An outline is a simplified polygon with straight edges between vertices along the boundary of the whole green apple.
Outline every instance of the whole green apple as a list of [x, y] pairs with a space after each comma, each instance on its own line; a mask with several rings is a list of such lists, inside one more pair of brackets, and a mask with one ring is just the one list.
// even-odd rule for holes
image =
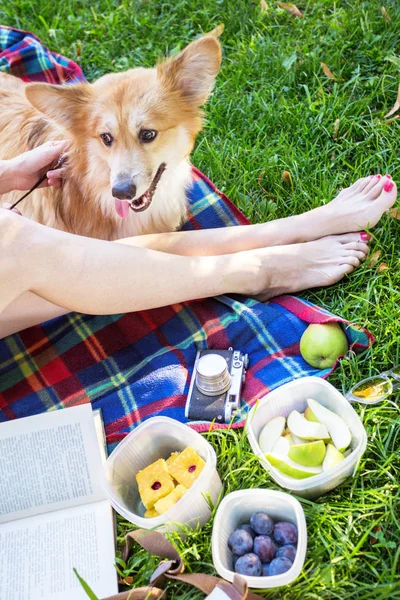
[[305, 361], [315, 368], [323, 369], [332, 368], [338, 358], [346, 354], [348, 350], [348, 342], [344, 332], [338, 323], [327, 323], [325, 324], [310, 324], [302, 335], [300, 342], [300, 352]]

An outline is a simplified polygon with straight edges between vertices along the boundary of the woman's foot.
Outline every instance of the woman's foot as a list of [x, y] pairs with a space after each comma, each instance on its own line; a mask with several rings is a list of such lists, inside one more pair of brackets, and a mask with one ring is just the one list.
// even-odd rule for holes
[[379, 221], [384, 213], [392, 207], [397, 197], [397, 188], [390, 176], [375, 175], [360, 179], [348, 188], [343, 189], [333, 201], [308, 213], [312, 219], [311, 227], [318, 227], [318, 237], [349, 232], [360, 231], [374, 227]]
[[351, 273], [365, 259], [368, 252], [368, 245], [360, 233], [351, 233], [343, 235], [326, 237], [315, 241], [284, 246], [278, 246], [255, 252], [260, 262], [260, 274], [254, 279], [258, 282], [256, 289], [252, 289], [249, 293], [263, 302], [281, 294], [294, 293], [311, 288], [328, 286], [337, 282], [347, 274]]

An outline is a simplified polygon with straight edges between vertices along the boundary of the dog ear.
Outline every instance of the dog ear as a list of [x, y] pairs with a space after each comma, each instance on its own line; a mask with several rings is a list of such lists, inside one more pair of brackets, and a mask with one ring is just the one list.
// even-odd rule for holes
[[34, 107], [56, 122], [60, 125], [67, 129], [71, 128], [77, 120], [83, 116], [89, 100], [91, 99], [92, 91], [90, 84], [55, 85], [42, 83], [33, 83], [27, 85], [25, 89], [25, 93], [28, 100]]
[[181, 97], [187, 102], [199, 107], [204, 104], [212, 90], [216, 76], [219, 70], [222, 57], [221, 46], [217, 39], [212, 35], [206, 35], [191, 43], [178, 55], [170, 58], [157, 66], [157, 73], [159, 78], [170, 90], [180, 93]]

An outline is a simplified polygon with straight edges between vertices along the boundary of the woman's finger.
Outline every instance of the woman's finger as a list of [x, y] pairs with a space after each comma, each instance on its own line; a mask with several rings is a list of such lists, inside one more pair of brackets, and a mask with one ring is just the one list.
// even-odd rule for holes
[[49, 179], [48, 182], [48, 186], [60, 189], [62, 186], [62, 180], [60, 179]]
[[38, 147], [23, 154], [18, 157], [20, 163], [19, 165], [21, 169], [25, 169], [29, 173], [40, 170], [51, 165], [62, 155], [66, 148], [67, 143], [64, 139], [60, 141], [54, 141], [48, 142]]
[[66, 169], [61, 167], [61, 168], [53, 170], [48, 171], [46, 175], [47, 175], [48, 180], [61, 179], [65, 176]]

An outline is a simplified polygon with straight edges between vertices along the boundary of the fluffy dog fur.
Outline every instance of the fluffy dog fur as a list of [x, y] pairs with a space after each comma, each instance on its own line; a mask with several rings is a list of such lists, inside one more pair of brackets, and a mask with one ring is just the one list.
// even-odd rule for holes
[[[192, 179], [188, 159], [201, 125], [201, 108], [210, 93], [221, 62], [221, 52], [219, 42], [213, 36], [206, 36], [193, 42], [182, 52], [151, 69], [135, 68], [122, 73], [105, 75], [94, 83], [58, 86], [39, 83], [26, 84], [11, 75], [0, 74], [0, 154], [3, 159], [10, 158], [50, 140], [67, 139], [69, 144], [67, 175], [62, 189], [48, 188], [35, 191], [20, 205], [24, 215], [46, 225], [81, 235], [110, 240], [133, 235], [170, 231], [178, 227], [186, 214], [186, 189]], [[128, 218], [124, 221], [116, 212], [112, 189], [121, 177], [130, 179], [136, 186], [136, 198], [140, 197], [149, 187], [161, 162], [167, 165], [151, 204], [144, 212], [136, 213], [130, 210]], [[154, 141], [143, 143], [138, 136], [142, 129], [156, 130], [158, 134]], [[13, 192], [1, 198], [2, 203], [15, 201], [21, 194]], [[111, 134], [114, 142], [107, 148], [100, 136], [105, 133]]]

